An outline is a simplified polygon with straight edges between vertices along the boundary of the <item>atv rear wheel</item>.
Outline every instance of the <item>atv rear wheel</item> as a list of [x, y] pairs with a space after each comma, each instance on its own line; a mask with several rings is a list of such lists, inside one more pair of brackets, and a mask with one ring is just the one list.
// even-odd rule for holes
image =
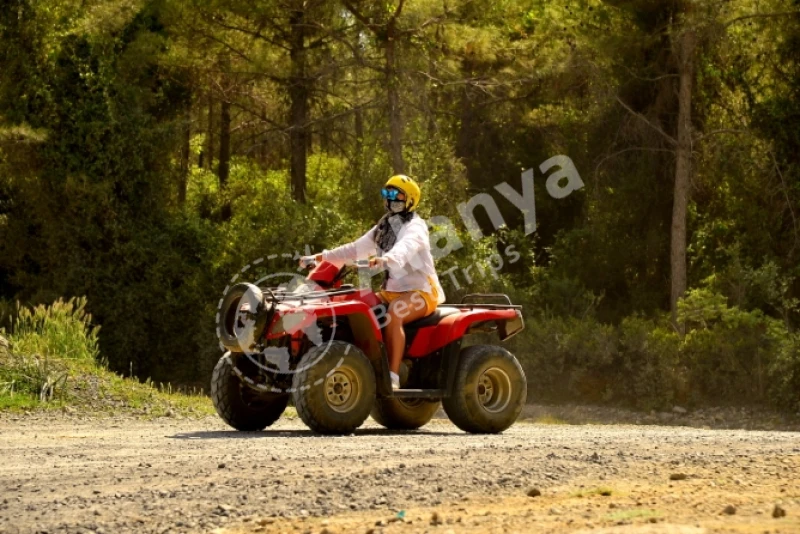
[[376, 400], [371, 413], [372, 418], [378, 423], [388, 429], [395, 430], [415, 430], [427, 424], [432, 418], [440, 406], [440, 402], [423, 399], [407, 399], [385, 398]]
[[352, 344], [340, 341], [332, 342], [311, 348], [302, 358], [298, 367], [299, 371], [293, 376], [293, 389], [294, 403], [299, 416], [308, 427], [316, 432], [326, 434], [350, 434], [365, 421], [375, 400], [376, 384], [372, 365], [362, 351]]
[[241, 431], [260, 431], [274, 423], [284, 411], [288, 403], [289, 394], [269, 393], [259, 392], [244, 384], [242, 380], [236, 373], [234, 369], [234, 361], [230, 353], [226, 353], [218, 362], [213, 371], [210, 390], [213, 404], [217, 412], [224, 421], [232, 427]]
[[526, 400], [527, 394], [526, 377], [517, 359], [509, 352], [501, 347], [484, 345], [478, 345], [465, 348], [461, 351], [452, 395], [443, 400], [444, 409], [453, 423], [464, 431], [472, 433], [499, 433], [511, 426], [516, 420]]

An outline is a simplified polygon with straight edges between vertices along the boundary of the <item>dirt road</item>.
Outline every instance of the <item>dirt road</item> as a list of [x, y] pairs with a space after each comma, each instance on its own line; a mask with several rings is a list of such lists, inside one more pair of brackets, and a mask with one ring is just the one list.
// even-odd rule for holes
[[198, 421], [24, 418], [0, 421], [0, 532], [89, 532], [104, 533], [145, 532], [461, 532], [800, 532], [800, 433], [708, 430], [677, 427], [519, 424], [500, 436], [470, 436], [437, 419], [419, 433], [387, 433], [370, 424], [350, 437], [318, 437], [307, 432], [299, 421], [284, 421], [262, 433], [235, 433], [213, 418]]

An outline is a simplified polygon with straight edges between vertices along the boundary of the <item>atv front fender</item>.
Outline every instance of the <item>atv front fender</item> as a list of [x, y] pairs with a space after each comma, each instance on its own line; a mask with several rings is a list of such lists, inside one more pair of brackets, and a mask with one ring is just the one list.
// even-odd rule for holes
[[352, 332], [354, 344], [366, 354], [367, 358], [374, 362], [381, 360], [381, 352], [382, 334], [380, 326], [372, 310], [366, 303], [358, 301], [341, 301], [319, 302], [309, 302], [309, 303], [297, 308], [304, 310], [306, 314], [313, 314], [317, 320], [331, 318], [337, 321], [346, 318]]

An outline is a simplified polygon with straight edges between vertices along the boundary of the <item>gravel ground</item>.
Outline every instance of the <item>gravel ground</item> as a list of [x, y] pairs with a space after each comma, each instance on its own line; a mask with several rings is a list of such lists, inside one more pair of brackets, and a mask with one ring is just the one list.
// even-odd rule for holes
[[298, 420], [285, 420], [261, 433], [232, 433], [215, 417], [198, 420], [154, 420], [47, 417], [0, 418], [0, 532], [94, 532], [98, 533], [165, 532], [530, 532], [800, 532], [800, 433], [773, 431], [721, 430], [658, 426], [537, 424], [522, 422], [498, 436], [472, 436], [460, 432], [446, 420], [435, 420], [419, 432], [389, 433], [370, 423], [350, 437], [321, 437], [309, 433]]

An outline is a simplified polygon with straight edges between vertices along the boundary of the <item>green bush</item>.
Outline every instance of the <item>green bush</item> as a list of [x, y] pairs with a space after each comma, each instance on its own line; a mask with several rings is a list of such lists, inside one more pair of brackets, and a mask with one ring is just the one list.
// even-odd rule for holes
[[532, 389], [530, 397], [535, 403], [537, 399], [568, 400], [578, 399], [594, 402], [609, 400], [609, 393], [613, 384], [613, 366], [618, 357], [618, 348], [614, 326], [604, 325], [593, 319], [557, 318], [536, 319], [529, 322], [525, 331], [514, 339], [512, 350], [520, 357]]
[[518, 355], [526, 371], [531, 389], [530, 398], [534, 401], [606, 402], [644, 409], [669, 409], [672, 405], [733, 404], [768, 404], [783, 409], [800, 410], [800, 334], [790, 335], [783, 322], [764, 315], [760, 310], [746, 311], [730, 305], [725, 297], [707, 289], [690, 290], [680, 304], [679, 320], [687, 325], [687, 333], [682, 337], [671, 327], [666, 317], [656, 321], [635, 316], [626, 318], [617, 326], [604, 324], [592, 317], [554, 317], [544, 312], [528, 322], [526, 330], [511, 342], [511, 350]]
[[623, 404], [643, 409], [666, 408], [680, 398], [685, 388], [685, 373], [679, 365], [679, 337], [673, 332], [651, 321], [635, 317], [626, 319], [619, 327], [603, 324], [593, 318], [555, 317], [535, 319], [529, 322], [526, 329], [513, 343], [512, 349], [520, 357], [527, 375], [533, 400], [600, 402]]
[[13, 323], [10, 339], [15, 352], [23, 354], [38, 354], [46, 357], [93, 362], [98, 358], [98, 328], [91, 325], [92, 317], [86, 311], [86, 299], [82, 297], [66, 300], [59, 299], [49, 306], [41, 305], [31, 308], [18, 305], [16, 317]]
[[686, 372], [680, 361], [680, 339], [676, 332], [652, 321], [636, 317], [630, 317], [623, 320], [619, 330], [622, 360], [616, 389], [618, 396], [631, 405], [641, 409], [654, 409], [670, 407], [674, 402], [684, 402], [686, 398]]
[[86, 298], [79, 298], [66, 301], [60, 299], [49, 306], [40, 305], [31, 309], [18, 305], [9, 338], [11, 349], [0, 354], [0, 393], [11, 395], [22, 394], [37, 398], [41, 401], [50, 400], [63, 391], [69, 376], [70, 364], [83, 364], [94, 365], [98, 357], [98, 327], [91, 326], [91, 317], [85, 310]]
[[18, 354], [13, 352], [0, 359], [0, 396], [7, 395], [13, 397], [20, 394], [43, 402], [51, 400], [62, 393], [68, 378], [68, 368], [63, 362], [46, 356]]
[[760, 310], [744, 311], [735, 306], [729, 306], [725, 297], [705, 289], [689, 290], [679, 305], [679, 320], [687, 324], [687, 333], [681, 345], [681, 359], [690, 371], [693, 401], [701, 402], [707, 399], [731, 403], [752, 402], [763, 402], [766, 398], [767, 373], [777, 355], [777, 349], [786, 332], [780, 322], [765, 316]]
[[780, 408], [800, 412], [800, 334], [795, 333], [786, 337], [780, 342], [776, 356], [770, 365], [768, 393], [771, 403]]
[[577, 279], [554, 275], [546, 269], [534, 267], [531, 271], [534, 282], [531, 289], [533, 296], [533, 304], [535, 308], [545, 314], [557, 316], [568, 316], [580, 318], [594, 317], [596, 310], [602, 299], [602, 295], [598, 295], [586, 289]]

